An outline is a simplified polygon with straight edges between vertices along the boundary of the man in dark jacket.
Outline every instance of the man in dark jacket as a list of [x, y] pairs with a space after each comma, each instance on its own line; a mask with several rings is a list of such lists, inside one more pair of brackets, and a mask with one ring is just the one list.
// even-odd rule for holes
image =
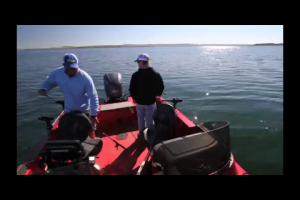
[[141, 131], [145, 128], [150, 128], [153, 124], [153, 115], [156, 108], [156, 96], [161, 96], [163, 92], [164, 88], [164, 84], [161, 75], [153, 69], [150, 65], [150, 59], [148, 54], [143, 53], [139, 55], [135, 62], [137, 62], [139, 67], [138, 71], [133, 74], [131, 78], [129, 91], [130, 91], [132, 97], [135, 101], [137, 105], [138, 123], [139, 131]]

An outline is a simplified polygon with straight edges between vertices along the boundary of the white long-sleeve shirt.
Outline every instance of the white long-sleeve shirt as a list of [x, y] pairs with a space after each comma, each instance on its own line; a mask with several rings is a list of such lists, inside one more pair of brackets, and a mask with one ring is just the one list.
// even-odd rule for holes
[[52, 89], [57, 86], [60, 88], [64, 95], [65, 105], [65, 113], [77, 110], [86, 113], [90, 111], [92, 116], [96, 116], [99, 110], [99, 102], [97, 92], [92, 79], [86, 72], [81, 69], [79, 69], [77, 74], [73, 77], [69, 77], [64, 71], [64, 66], [59, 68], [55, 69], [45, 81], [40, 88], [46, 90], [48, 93]]

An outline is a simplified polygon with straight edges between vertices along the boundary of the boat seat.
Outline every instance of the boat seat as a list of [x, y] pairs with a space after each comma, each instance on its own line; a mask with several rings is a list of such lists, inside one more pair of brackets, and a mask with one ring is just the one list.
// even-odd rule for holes
[[170, 131], [174, 129], [175, 122], [176, 118], [175, 110], [174, 109], [171, 105], [167, 104], [163, 104], [158, 106], [153, 115], [153, 126], [149, 128], [145, 128], [144, 130], [140, 131], [139, 135], [138, 135], [140, 139], [146, 140], [151, 146], [155, 146], [157, 143], [170, 139]]
[[73, 164], [79, 162], [88, 158], [89, 157], [98, 155], [99, 153], [102, 149], [103, 143], [101, 139], [92, 139], [88, 137], [86, 140], [81, 143], [80, 142], [79, 140], [60, 140], [48, 141], [45, 146], [45, 150], [41, 153], [42, 157], [43, 160], [50, 166], [54, 166], [52, 160], [53, 159], [61, 163], [68, 160], [72, 160]]
[[85, 157], [94, 156], [98, 155], [102, 149], [103, 145], [103, 143], [102, 139], [91, 139], [89, 136], [85, 141], [80, 144], [82, 145], [85, 152]]
[[153, 128], [146, 128], [139, 132], [138, 137], [139, 139], [146, 140], [150, 146], [154, 146], [160, 142], [161, 142], [167, 139], [170, 139], [169, 131], [170, 130], [165, 127], [163, 127], [164, 129], [157, 130]]
[[115, 103], [102, 105], [100, 107], [100, 111], [102, 112], [114, 110], [128, 108], [132, 108], [136, 106], [130, 101], [128, 101], [126, 102]]
[[[209, 174], [219, 169], [227, 163], [230, 158], [229, 127], [229, 123], [220, 122], [219, 126], [215, 126], [214, 129], [207, 132], [203, 132], [194, 134], [165, 141], [156, 144], [153, 150], [153, 162], [164, 169], [162, 173], [172, 175], [204, 175]], [[217, 123], [213, 123], [216, 125]]]

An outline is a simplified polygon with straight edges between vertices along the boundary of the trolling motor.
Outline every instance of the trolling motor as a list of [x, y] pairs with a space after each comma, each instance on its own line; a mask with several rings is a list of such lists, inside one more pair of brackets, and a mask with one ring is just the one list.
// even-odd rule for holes
[[[183, 100], [178, 98], [173, 98], [170, 100], [165, 100], [163, 101], [168, 101], [174, 104], [173, 105], [174, 110], [178, 109], [176, 107], [177, 104], [183, 102]], [[175, 127], [174, 125], [173, 131], [173, 135], [175, 138], [176, 134]]]
[[40, 121], [42, 121], [46, 122], [47, 130], [50, 131], [51, 131], [53, 127], [52, 124], [52, 120], [55, 118], [51, 117], [42, 116], [38, 117], [39, 122]]
[[170, 100], [165, 100], [163, 101], [168, 101], [172, 103], [173, 103], [174, 110], [175, 108], [176, 110], [176, 106], [179, 102], [180, 103], [184, 101], [178, 98], [174, 98]]
[[[53, 127], [52, 122], [54, 119], [53, 117], [42, 116], [38, 117], [39, 122], [40, 121], [44, 121], [46, 123], [46, 127], [47, 131], [51, 131]], [[63, 111], [65, 107], [64, 106], [64, 100], [55, 100], [56, 105], [57, 104], [60, 104], [60, 106], [61, 104]]]
[[64, 105], [65, 101], [63, 100], [59, 100], [55, 101], [55, 103], [61, 105], [62, 106], [62, 110], [66, 109], [65, 108], [65, 103]]

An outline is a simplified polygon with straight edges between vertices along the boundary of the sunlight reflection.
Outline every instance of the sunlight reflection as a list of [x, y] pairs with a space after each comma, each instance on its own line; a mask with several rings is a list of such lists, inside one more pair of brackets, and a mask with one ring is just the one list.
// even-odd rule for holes
[[240, 47], [238, 46], [204, 46], [200, 48], [208, 49], [209, 51], [209, 49], [214, 50], [218, 49], [219, 50], [220, 49], [221, 50], [225, 49], [223, 50], [230, 49], [237, 49]]

